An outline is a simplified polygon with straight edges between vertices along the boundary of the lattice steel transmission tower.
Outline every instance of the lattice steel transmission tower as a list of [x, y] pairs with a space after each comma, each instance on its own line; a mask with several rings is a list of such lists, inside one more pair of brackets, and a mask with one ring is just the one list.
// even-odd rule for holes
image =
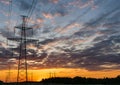
[[19, 47], [19, 50], [18, 54], [19, 52], [18, 59], [18, 68], [17, 79], [17, 83], [20, 82], [27, 82], [28, 80], [28, 72], [27, 57], [27, 51], [26, 44], [27, 46], [27, 41], [37, 41], [37, 40], [29, 38], [28, 38], [26, 33], [28, 29], [29, 30], [33, 28], [25, 26], [27, 25], [27, 18], [29, 17], [25, 16], [22, 16], [22, 24], [23, 25], [14, 27], [20, 30], [20, 36], [15, 38], [9, 38], [7, 39], [19, 42], [19, 44], [18, 49]]
[[28, 81], [28, 77], [27, 66], [27, 57], [26, 53], [27, 55], [26, 46], [26, 39], [27, 41], [26, 36], [26, 30], [31, 29], [31, 28], [26, 27], [27, 16], [22, 16], [22, 21], [23, 19], [22, 26], [20, 27], [15, 27], [21, 30], [19, 31], [21, 32], [20, 35], [21, 36], [20, 41], [20, 47], [19, 45], [20, 49], [19, 55], [18, 68], [17, 81], [17, 82], [21, 82], [22, 81], [27, 82]]

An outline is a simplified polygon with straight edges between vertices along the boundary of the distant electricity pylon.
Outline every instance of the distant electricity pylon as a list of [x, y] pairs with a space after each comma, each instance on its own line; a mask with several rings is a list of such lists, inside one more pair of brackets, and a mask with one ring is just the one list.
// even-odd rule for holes
[[8, 68], [9, 66], [9, 71], [7, 73], [5, 81], [7, 82], [11, 82], [11, 67], [9, 63]]
[[27, 22], [27, 18], [29, 17], [26, 16], [22, 16], [22, 24], [23, 25], [14, 27], [20, 30], [20, 37], [18, 38], [19, 37], [15, 38], [7, 38], [10, 40], [15, 40], [20, 42], [19, 47], [18, 46], [19, 50], [18, 65], [17, 81], [18, 82], [27, 82], [28, 80], [28, 73], [27, 58], [27, 51], [26, 44], [27, 46], [27, 41], [38, 41], [34, 39], [34, 40], [30, 38], [29, 40], [26, 33], [27, 30], [33, 29], [30, 27], [26, 27]]
[[55, 78], [56, 77], [56, 73], [54, 72], [50, 72], [49, 74], [49, 78]]

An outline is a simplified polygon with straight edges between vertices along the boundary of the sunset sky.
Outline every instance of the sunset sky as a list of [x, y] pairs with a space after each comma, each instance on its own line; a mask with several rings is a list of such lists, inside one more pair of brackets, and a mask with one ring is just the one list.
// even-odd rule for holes
[[56, 76], [65, 77], [73, 77], [77, 76], [88, 77], [100, 78], [107, 77], [115, 77], [120, 74], [120, 0], [0, 0], [0, 80], [6, 81], [7, 76], [9, 67], [11, 68], [11, 76], [10, 76], [12, 80], [8, 81], [16, 81], [17, 67], [18, 63], [19, 49], [20, 42], [9, 40], [9, 38], [20, 38], [20, 31], [17, 29], [15, 29], [15, 26], [21, 26], [22, 21], [21, 14], [29, 17], [27, 26], [34, 29], [27, 31], [27, 39], [39, 40], [35, 42], [27, 42], [27, 54], [29, 74], [29, 80], [32, 74], [33, 76], [33, 81], [39, 81], [43, 78], [49, 78], [51, 73]]

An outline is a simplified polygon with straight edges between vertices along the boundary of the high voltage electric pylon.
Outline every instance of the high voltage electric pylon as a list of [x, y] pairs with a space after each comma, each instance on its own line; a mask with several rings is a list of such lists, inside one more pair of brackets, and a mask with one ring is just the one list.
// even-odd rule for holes
[[[18, 61], [17, 65], [18, 63], [18, 67], [17, 71], [18, 69], [17, 75], [17, 84], [19, 84], [18, 82], [24, 82], [22, 81], [27, 82], [28, 80], [28, 72], [27, 57], [27, 47], [26, 49], [27, 42], [35, 42], [39, 40], [28, 38], [26, 32], [26, 31], [31, 29], [33, 28], [27, 27], [28, 21], [29, 23], [28, 17], [30, 18], [33, 12], [33, 10], [34, 10], [37, 3], [37, 0], [33, 0], [32, 3], [32, 4], [27, 16], [22, 16], [22, 24], [23, 25], [14, 27], [17, 28], [20, 30], [20, 35], [19, 39], [18, 36], [16, 39], [15, 35], [15, 31], [16, 32], [14, 28], [14, 36], [15, 37], [9, 38], [6, 39], [8, 40], [15, 41], [19, 42], [19, 44], [17, 48], [19, 48], [19, 50], [18, 55], [19, 53], [18, 57]], [[12, 4], [12, 0], [10, 0], [10, 4], [11, 2], [9, 9], [10, 14], [9, 15], [9, 24], [10, 26], [8, 27], [11, 27], [10, 23], [11, 24], [10, 18], [11, 19]], [[7, 82], [10, 81], [10, 69], [9, 67], [9, 71], [6, 77], [6, 80]], [[13, 53], [12, 56], [14, 56], [14, 51], [11, 52]], [[14, 50], [13, 48], [12, 50]], [[8, 44], [8, 41], [7, 42]]]
[[27, 16], [22, 16], [22, 24], [23, 25], [14, 27], [20, 30], [20, 37], [18, 38], [7, 38], [10, 40], [15, 40], [20, 42], [19, 47], [18, 46], [19, 50], [18, 65], [17, 81], [18, 82], [27, 82], [28, 80], [28, 73], [27, 58], [27, 51], [26, 44], [27, 46], [27, 41], [38, 41], [34, 39], [34, 40], [30, 38], [29, 40], [26, 34], [26, 31], [32, 29], [31, 27], [27, 27], [26, 25], [27, 21], [26, 23], [27, 19]]
[[[28, 30], [28, 28], [26, 26], [26, 22], [27, 18], [26, 20], [27, 17], [26, 16], [22, 16], [23, 20], [22, 25], [21, 27], [15, 27], [19, 29], [20, 29], [21, 33], [20, 37], [21, 35], [20, 42], [20, 51], [19, 56], [18, 69], [17, 82], [26, 81], [27, 83], [28, 79], [27, 66], [27, 57], [26, 52], [27, 54], [26, 47], [26, 39], [27, 41], [26, 36], [26, 30]], [[30, 27], [29, 29], [31, 29]]]

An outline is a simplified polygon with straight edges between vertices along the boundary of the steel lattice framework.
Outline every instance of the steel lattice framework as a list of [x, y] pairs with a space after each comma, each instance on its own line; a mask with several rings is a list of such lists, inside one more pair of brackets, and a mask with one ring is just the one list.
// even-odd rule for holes
[[35, 41], [35, 42], [38, 40], [34, 39], [29, 39], [26, 35], [27, 30], [33, 29], [29, 27], [26, 27], [27, 22], [27, 18], [29, 17], [26, 16], [22, 16], [22, 24], [23, 25], [14, 27], [20, 30], [20, 37], [18, 38], [19, 37], [15, 38], [8, 38], [8, 40], [10, 40], [20, 42], [18, 49], [19, 47], [18, 65], [18, 69], [17, 78], [17, 83], [22, 82], [27, 82], [28, 80], [28, 72], [27, 57], [27, 51], [26, 44], [27, 46], [27, 41]]

